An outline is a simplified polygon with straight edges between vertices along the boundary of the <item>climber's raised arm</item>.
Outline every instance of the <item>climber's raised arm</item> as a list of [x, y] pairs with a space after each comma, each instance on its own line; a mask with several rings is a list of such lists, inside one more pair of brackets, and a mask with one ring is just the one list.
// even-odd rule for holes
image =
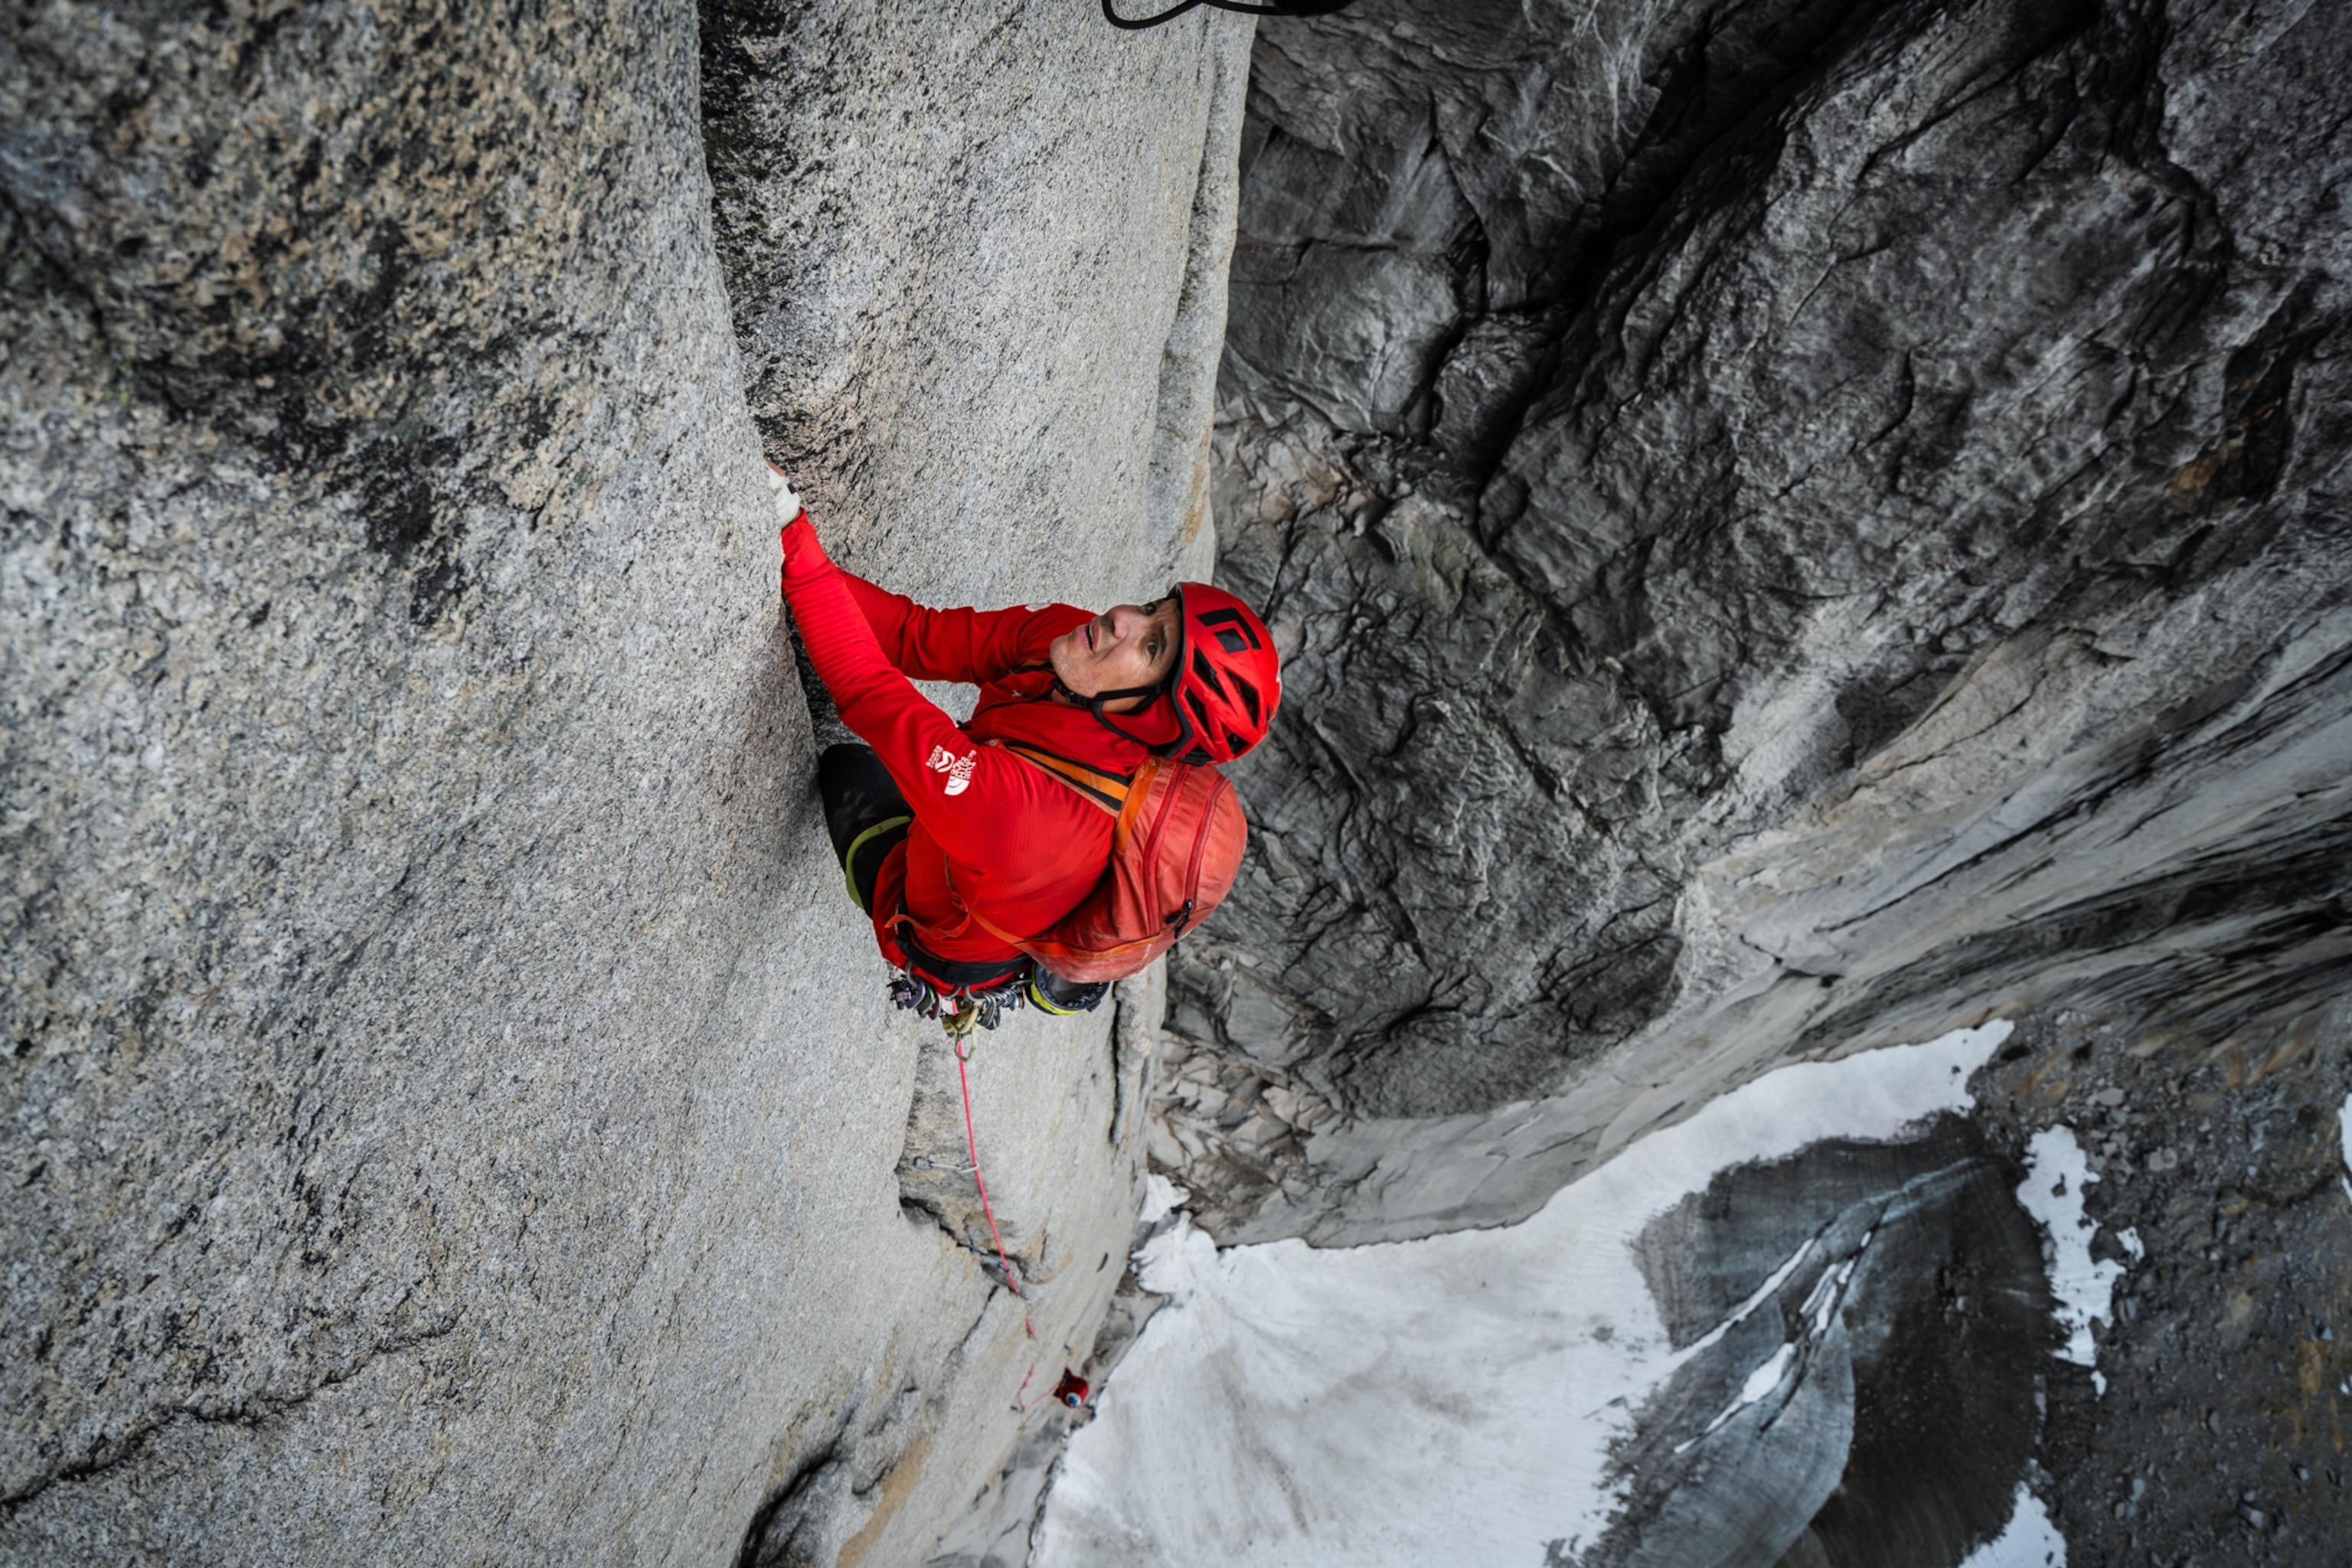
[[[1002, 748], [979, 746], [946, 712], [915, 689], [908, 677], [939, 668], [939, 663], [918, 660], [912, 671], [892, 659], [852, 591], [853, 579], [829, 560], [804, 510], [783, 532], [784, 586], [801, 637], [845, 725], [872, 748], [902, 795], [918, 809], [927, 830], [950, 857], [984, 873], [1034, 852], [1005, 826], [1030, 813], [1034, 796], [1057, 793], [1060, 787]], [[1070, 611], [1070, 618], [1086, 620], [1085, 612]], [[940, 622], [948, 616], [925, 611]]]
[[968, 608], [930, 609], [835, 565], [889, 662], [913, 679], [980, 684], [1046, 662], [1048, 644], [1063, 626], [1092, 619], [1087, 612], [1063, 604], [988, 611]]

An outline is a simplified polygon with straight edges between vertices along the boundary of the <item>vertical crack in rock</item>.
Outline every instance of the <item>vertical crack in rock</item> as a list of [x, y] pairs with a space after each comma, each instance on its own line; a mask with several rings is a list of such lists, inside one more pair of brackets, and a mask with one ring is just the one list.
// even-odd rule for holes
[[842, 1489], [843, 1458], [837, 1438], [801, 1465], [754, 1513], [736, 1558], [737, 1568], [828, 1568], [833, 1553], [817, 1554], [814, 1540], [822, 1519], [834, 1502], [831, 1493]]
[[[1226, 295], [1249, 27], [1204, 14], [1138, 40], [1047, 12], [969, 5], [806, 6], [709, 0], [699, 9], [713, 229], [751, 411], [769, 450], [789, 470], [836, 560], [888, 587], [930, 605], [1136, 600], [1212, 568], [1207, 447]], [[935, 1029], [921, 1032], [892, 1175], [908, 1235], [943, 1236], [983, 1319], [950, 1371], [978, 1380], [1016, 1363], [952, 1453], [926, 1466], [918, 1451], [931, 1427], [894, 1427], [903, 1458], [853, 1486], [815, 1476], [784, 1512], [752, 1530], [767, 1562], [931, 1552], [938, 1542], [895, 1520], [916, 1488], [957, 1540], [998, 1530], [1005, 1495], [1040, 1483], [1059, 1442], [1045, 1391], [1097, 1336], [1138, 1199], [1146, 1088], [1165, 996], [1157, 973], [1119, 986], [1113, 1008], [1065, 1021], [1022, 1013], [974, 1045], [970, 1104], [994, 1224], [976, 1187], [957, 1062]], [[1005, 1294], [996, 1249], [1000, 1235], [1022, 1299]], [[965, 1482], [998, 1481], [977, 1503]]]
[[[1017, 5], [708, 6], [620, 1], [502, 15], [320, 5], [20, 6], [0, 30], [0, 793], [1, 1123], [7, 1131], [0, 1557], [371, 1561], [710, 1558], [735, 1553], [815, 1417], [857, 1387], [863, 1421], [771, 1518], [793, 1550], [918, 1559], [1016, 1439], [1026, 1338], [981, 1270], [888, 1203], [915, 1060], [812, 820], [807, 738], [774, 613], [774, 544], [755, 457], [763, 438], [790, 460], [843, 559], [934, 604], [1134, 600], [1208, 541], [1198, 512], [1248, 26], [1203, 15], [1139, 42]], [[1117, 1277], [1088, 1272], [1132, 1228], [1140, 1117], [1105, 1140], [1121, 1102], [1099, 1018], [1069, 1056], [1007, 1047], [979, 1093], [1007, 1175], [999, 1196], [1039, 1276], [1063, 1271], [1035, 1313], [1041, 1357], [1090, 1343]]]

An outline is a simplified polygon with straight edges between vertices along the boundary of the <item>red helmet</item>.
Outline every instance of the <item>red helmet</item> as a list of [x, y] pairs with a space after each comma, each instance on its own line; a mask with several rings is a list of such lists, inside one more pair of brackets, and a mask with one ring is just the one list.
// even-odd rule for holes
[[1176, 740], [1158, 750], [1179, 759], [1223, 763], [1244, 755], [1265, 735], [1280, 700], [1279, 657], [1266, 626], [1242, 599], [1212, 584], [1188, 582], [1176, 585], [1181, 627], [1177, 662], [1171, 675], [1172, 702], [1179, 726]]

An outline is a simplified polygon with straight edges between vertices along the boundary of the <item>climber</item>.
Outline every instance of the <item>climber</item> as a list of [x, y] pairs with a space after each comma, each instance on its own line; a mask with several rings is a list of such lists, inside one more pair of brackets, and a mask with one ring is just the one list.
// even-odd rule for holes
[[[850, 893], [871, 921], [899, 1004], [960, 1029], [993, 1026], [1002, 1008], [1026, 1004], [1060, 1016], [1095, 1007], [1108, 985], [1065, 981], [1014, 944], [1062, 920], [1094, 892], [1113, 860], [1114, 828], [1131, 781], [1153, 756], [1196, 763], [1231, 762], [1264, 737], [1279, 699], [1278, 658], [1266, 627], [1241, 599], [1206, 584], [1183, 583], [1155, 602], [1094, 614], [1062, 604], [990, 611], [925, 609], [838, 568], [827, 556], [803, 506], [772, 462], [770, 479], [783, 525], [782, 587], [808, 658], [847, 730], [864, 742], [828, 744], [819, 759], [819, 783], [830, 837]], [[971, 719], [960, 725], [912, 687], [913, 679], [970, 682], [982, 688]], [[1237, 863], [1241, 829], [1236, 804], [1219, 855]], [[1200, 903], [1203, 914], [1231, 880], [1231, 865]], [[1194, 768], [1226, 796], [1231, 790], [1207, 768]]]

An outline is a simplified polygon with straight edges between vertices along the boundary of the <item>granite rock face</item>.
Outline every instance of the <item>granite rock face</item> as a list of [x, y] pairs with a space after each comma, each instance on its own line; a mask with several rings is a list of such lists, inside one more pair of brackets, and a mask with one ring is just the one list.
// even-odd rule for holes
[[1036, 1330], [981, 1265], [959, 1192], [909, 1207], [906, 1184], [965, 1162], [937, 1032], [895, 1017], [815, 819], [809, 728], [779, 625], [761, 438], [795, 462], [826, 534], [850, 563], [934, 600], [1128, 597], [1196, 551], [1247, 24], [1202, 16], [1139, 41], [1075, 34], [1018, 6], [709, 8], [616, 3], [483, 17], [456, 7], [20, 5], [0, 28], [0, 691], [5, 730], [6, 1288], [0, 1295], [0, 1557], [21, 1562], [919, 1562], [1036, 1419], [1034, 1394], [1092, 1343], [1133, 1218], [1144, 993], [1068, 1027], [1018, 1018], [972, 1069], [983, 1149]]

